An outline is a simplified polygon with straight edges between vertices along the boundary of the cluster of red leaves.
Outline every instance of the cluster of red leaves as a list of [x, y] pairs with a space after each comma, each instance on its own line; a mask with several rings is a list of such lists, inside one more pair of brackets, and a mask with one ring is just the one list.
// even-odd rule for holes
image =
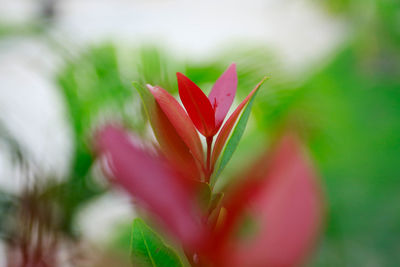
[[[177, 72], [179, 94], [185, 110], [167, 91], [157, 86], [147, 86], [152, 95], [142, 95], [152, 125], [161, 151], [151, 151], [140, 146], [122, 127], [109, 125], [98, 131], [97, 138], [97, 152], [105, 157], [110, 175], [144, 207], [159, 220], [164, 227], [180, 241], [189, 255], [196, 255], [194, 264], [205, 266], [295, 266], [302, 262], [312, 246], [317, 236], [321, 219], [321, 193], [313, 168], [305, 155], [299, 140], [294, 134], [283, 135], [269, 151], [248, 170], [241, 175], [244, 179], [239, 184], [228, 187], [222, 202], [215, 203], [205, 210], [197, 204], [195, 194], [200, 183], [207, 184], [213, 172], [215, 164], [241, 112], [258, 89], [261, 83], [250, 93], [223, 124], [236, 93], [237, 79], [235, 66], [233, 63], [216, 82], [208, 97], [189, 78]], [[198, 132], [205, 136], [207, 143], [207, 151], [205, 154]], [[218, 133], [217, 139], [213, 145], [213, 137]], [[251, 229], [250, 233], [240, 233]]]
[[[221, 130], [220, 129], [233, 102], [236, 93], [237, 81], [236, 67], [233, 63], [219, 78], [214, 85], [208, 97], [202, 91], [199, 87], [183, 74], [177, 73], [178, 86], [180, 98], [186, 110], [186, 112], [176, 99], [164, 89], [158, 86], [146, 85], [156, 101], [155, 107], [148, 111], [152, 122], [154, 131], [162, 149], [166, 154], [177, 160], [178, 165], [182, 167], [182, 161], [185, 162], [186, 170], [193, 178], [203, 180], [208, 182], [224, 146], [241, 112], [246, 105], [259, 88], [264, 80], [257, 85], [235, 110], [225, 123]], [[207, 143], [207, 155], [205, 161], [203, 149], [199, 136], [196, 130], [206, 137]], [[219, 133], [212, 150], [211, 149], [213, 139], [218, 132]]]

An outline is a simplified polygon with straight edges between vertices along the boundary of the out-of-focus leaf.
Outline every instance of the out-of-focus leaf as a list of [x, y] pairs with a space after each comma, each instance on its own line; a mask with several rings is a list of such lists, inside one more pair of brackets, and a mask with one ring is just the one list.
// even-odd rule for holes
[[[222, 244], [222, 249], [218, 252], [223, 257], [221, 266], [300, 266], [312, 248], [318, 235], [322, 218], [322, 199], [321, 190], [314, 169], [305, 155], [298, 137], [288, 133], [279, 141], [274, 149], [257, 163], [248, 173], [245, 181], [238, 185], [238, 190], [226, 199], [224, 206], [227, 210], [227, 215], [224, 226], [217, 234], [217, 244]], [[253, 227], [240, 231], [241, 227], [249, 226], [249, 218]], [[252, 233], [244, 238], [242, 233]]]
[[193, 198], [182, 183], [177, 174], [165, 160], [144, 150], [134, 143], [131, 137], [120, 128], [116, 126], [106, 126], [97, 133], [97, 152], [106, 159], [104, 167], [108, 174], [129, 193], [142, 205], [155, 216], [166, 229], [180, 239], [185, 246], [191, 247], [195, 247], [201, 243], [203, 238], [204, 230], [198, 221], [200, 217], [200, 210], [195, 207]]
[[167, 158], [181, 168], [187, 176], [195, 179], [199, 179], [200, 174], [193, 157], [185, 143], [179, 135], [174, 127], [170, 122], [168, 118], [155, 100], [152, 94], [146, 88], [135, 82], [133, 84], [140, 95], [146, 112], [154, 133], [162, 150]]
[[231, 106], [233, 101], [236, 94], [237, 84], [238, 83], [236, 69], [236, 64], [232, 63], [228, 68], [218, 79], [215, 83], [208, 97], [211, 104], [214, 110], [215, 114], [215, 125], [214, 134], [218, 131], [224, 120]]
[[130, 79], [124, 79], [121, 74], [116, 47], [110, 44], [102, 44], [88, 49], [76, 57], [67, 57], [65, 65], [57, 76], [57, 82], [66, 105], [67, 118], [71, 124], [74, 146], [69, 179], [60, 186], [60, 204], [62, 205], [64, 230], [70, 234], [74, 234], [73, 221], [79, 206], [104, 191], [93, 182], [90, 172], [93, 161], [90, 142], [91, 132], [93, 126], [106, 115], [111, 115], [122, 119], [126, 125], [133, 126], [138, 130], [142, 124], [141, 116], [132, 116], [133, 91], [130, 85]]
[[177, 69], [181, 69], [178, 62], [168, 53], [161, 47], [156, 46], [153, 44], [147, 43], [140, 47], [139, 52], [138, 59], [133, 61], [132, 63], [137, 66], [138, 79], [142, 84], [153, 84], [162, 85], [168, 92], [175, 93], [177, 90], [175, 74]]
[[153, 231], [150, 227], [146, 225], [144, 221], [139, 218], [136, 218], [133, 223], [132, 231], [131, 248], [131, 258], [133, 266], [144, 267], [184, 267], [178, 256], [176, 252], [170, 247], [166, 245], [158, 234]]
[[211, 199], [210, 204], [208, 208], [208, 220], [207, 222], [210, 227], [210, 229], [214, 229], [215, 228], [221, 212], [222, 206], [222, 200], [224, 196], [224, 193], [220, 192], [218, 193], [213, 195]]
[[6, 239], [9, 238], [13, 231], [16, 223], [14, 217], [18, 210], [17, 207], [17, 200], [14, 196], [2, 191], [0, 191], [0, 238]]
[[206, 183], [202, 182], [198, 182], [197, 184], [197, 188], [198, 198], [199, 204], [202, 210], [206, 211], [207, 210], [211, 200], [211, 196], [212, 194], [210, 185]]
[[174, 127], [176, 131], [191, 151], [194, 156], [200, 163], [204, 162], [204, 158], [202, 145], [200, 139], [196, 130], [192, 122], [184, 110], [174, 97], [162, 88], [157, 86], [155, 87], [148, 85], [147, 87], [153, 95], [158, 104], [161, 108], [166, 116]]
[[209, 211], [213, 211], [215, 209], [219, 206], [220, 206], [221, 203], [224, 196], [224, 194], [223, 192], [219, 192], [219, 193], [214, 194], [211, 199], [209, 207]]
[[[252, 105], [258, 90], [261, 86], [268, 78], [264, 78], [251, 92], [242, 102], [236, 109], [226, 122], [220, 132], [215, 143], [212, 155], [212, 166], [214, 166], [224, 146], [226, 141], [228, 141], [226, 145], [223, 151], [223, 153], [217, 169], [211, 180], [211, 184], [215, 184], [216, 180], [215, 180], [222, 171], [232, 156], [242, 136], [246, 126], [250, 113]], [[234, 129], [233, 128], [239, 115], [245, 106], [246, 106], [241, 116]], [[232, 130], [233, 129], [233, 133], [228, 140], [229, 135]]]
[[214, 110], [209, 100], [199, 87], [187, 77], [181, 73], [177, 73], [178, 86], [180, 98], [182, 102], [185, 107], [188, 114], [196, 127], [204, 136], [208, 137], [214, 135], [215, 125], [215, 115]]

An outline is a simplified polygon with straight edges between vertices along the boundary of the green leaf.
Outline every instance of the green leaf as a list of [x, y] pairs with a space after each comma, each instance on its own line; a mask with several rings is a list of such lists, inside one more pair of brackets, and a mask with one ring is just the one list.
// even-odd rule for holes
[[214, 174], [211, 180], [211, 185], [214, 186], [216, 179], [220, 174], [228, 163], [237, 147], [240, 140], [243, 135], [245, 129], [250, 115], [252, 106], [255, 98], [258, 92], [258, 89], [251, 98], [249, 102], [246, 106], [237, 123], [223, 150], [221, 158], [218, 165], [217, 170]]
[[196, 181], [197, 187], [198, 187], [197, 198], [198, 203], [201, 209], [205, 211], [207, 210], [210, 204], [212, 194], [212, 190], [209, 184], [202, 182]]
[[133, 266], [144, 267], [150, 266], [155, 267], [173, 267], [177, 266], [184, 267], [176, 252], [170, 247], [165, 244], [159, 235], [152, 230], [149, 226], [147, 226], [143, 220], [139, 218], [136, 218], [133, 223], [131, 245], [131, 259]]
[[[151, 119], [153, 114], [152, 113], [154, 109], [155, 111], [155, 102], [154, 98], [150, 92], [140, 84], [138, 82], [134, 82], [132, 83], [136, 90], [138, 91], [144, 105], [143, 105], [147, 116], [149, 117], [150, 123], [153, 123]], [[156, 127], [154, 126], [152, 125], [152, 127]]]
[[213, 195], [212, 195], [208, 210], [209, 209], [210, 213], [211, 212], [215, 209], [221, 205], [223, 197], [224, 197], [224, 193], [222, 192], [220, 192]]

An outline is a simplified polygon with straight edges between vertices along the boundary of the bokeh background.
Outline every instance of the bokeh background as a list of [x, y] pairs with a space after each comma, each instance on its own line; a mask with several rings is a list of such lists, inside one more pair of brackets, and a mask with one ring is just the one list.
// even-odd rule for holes
[[264, 75], [272, 77], [257, 96], [251, 119], [242, 142], [223, 176], [222, 184], [228, 182], [230, 175], [256, 157], [280, 128], [288, 123], [296, 126], [306, 141], [324, 185], [327, 209], [324, 231], [309, 266], [400, 266], [400, 2], [396, 0], [251, 0], [244, 1], [130, 0], [0, 0], [0, 237], [0, 266], [6, 266], [7, 243], [15, 237], [15, 221], [23, 222], [15, 207], [34, 192], [40, 191], [39, 197], [56, 204], [59, 210], [54, 227], [84, 252], [82, 266], [108, 266], [106, 259], [129, 267], [129, 246], [130, 224], [135, 215], [129, 199], [117, 189], [111, 188], [102, 176], [90, 150], [92, 129], [107, 119], [119, 119], [139, 134], [145, 136], [149, 132], [137, 94], [131, 85], [132, 80], [161, 85], [172, 92], [177, 90], [175, 71], [184, 72], [206, 91], [231, 62], [237, 63], [239, 77], [238, 100], [243, 99]]

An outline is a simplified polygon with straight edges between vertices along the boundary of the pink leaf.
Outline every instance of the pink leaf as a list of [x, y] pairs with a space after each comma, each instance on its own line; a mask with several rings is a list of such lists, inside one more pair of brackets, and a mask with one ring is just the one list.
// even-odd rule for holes
[[115, 181], [119, 184], [144, 207], [157, 217], [160, 221], [168, 230], [182, 241], [187, 247], [198, 247], [204, 237], [204, 230], [198, 220], [200, 212], [198, 212], [193, 204], [193, 199], [180, 182], [180, 178], [176, 177], [176, 172], [161, 158], [148, 152], [137, 146], [123, 129], [113, 126], [108, 126], [97, 132], [97, 152], [106, 158], [107, 164]]
[[228, 68], [219, 78], [214, 85], [208, 97], [211, 104], [215, 112], [215, 133], [218, 131], [224, 120], [233, 102], [236, 93], [238, 80], [236, 70], [236, 66], [233, 62]]

